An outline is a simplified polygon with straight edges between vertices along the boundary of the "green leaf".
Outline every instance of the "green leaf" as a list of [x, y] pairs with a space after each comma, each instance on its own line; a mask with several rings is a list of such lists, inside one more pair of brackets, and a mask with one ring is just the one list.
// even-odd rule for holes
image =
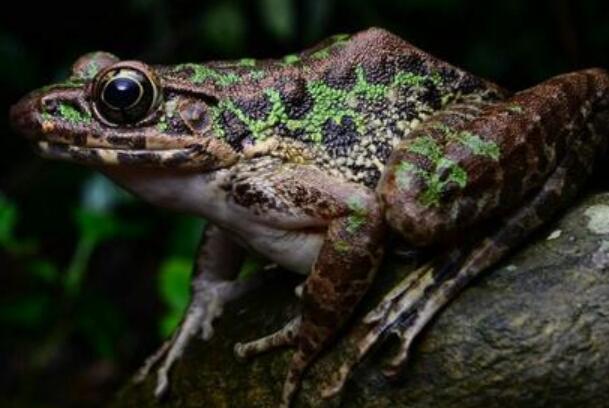
[[235, 4], [231, 2], [222, 2], [213, 6], [204, 14], [199, 23], [199, 31], [206, 45], [221, 51], [225, 53], [229, 50], [236, 52], [242, 49], [245, 42], [245, 27], [247, 23], [241, 9]]
[[16, 241], [14, 237], [14, 229], [16, 225], [18, 215], [18, 211], [16, 205], [0, 195], [0, 246], [9, 247], [16, 245]]
[[101, 174], [95, 173], [86, 180], [82, 188], [82, 207], [100, 213], [109, 212], [115, 207], [120, 204], [127, 203], [132, 203], [135, 201], [133, 197], [125, 191], [120, 188], [106, 177]]
[[33, 259], [28, 263], [27, 268], [30, 274], [39, 280], [48, 283], [54, 283], [59, 280], [60, 274], [57, 266], [50, 261], [41, 259]]
[[188, 258], [172, 257], [163, 262], [160, 269], [158, 280], [158, 291], [162, 300], [165, 304], [167, 309], [161, 320], [159, 328], [162, 336], [165, 337], [172, 333], [179, 323], [186, 308], [190, 297], [190, 279], [192, 271], [192, 260]]
[[248, 254], [243, 263], [240, 269], [238, 276], [238, 280], [248, 280], [262, 272], [265, 266], [269, 262], [264, 258], [255, 254]]
[[121, 220], [115, 215], [111, 213], [97, 211], [84, 208], [76, 210], [74, 215], [76, 223], [79, 229], [81, 236], [96, 242], [98, 242], [116, 237], [137, 237], [141, 231], [141, 227]]
[[295, 35], [295, 5], [293, 0], [261, 0], [261, 8], [262, 16], [268, 29], [272, 32], [274, 36], [284, 41], [293, 39]]
[[76, 295], [79, 291], [85, 276], [87, 266], [90, 258], [96, 246], [105, 240], [116, 237], [124, 237], [131, 238], [140, 236], [145, 230], [143, 226], [132, 223], [124, 222], [111, 213], [101, 212], [83, 208], [75, 211], [74, 215], [80, 234], [78, 243], [65, 276], [64, 287], [67, 293], [72, 296]]
[[48, 311], [52, 309], [51, 301], [48, 295], [44, 294], [27, 294], [12, 300], [4, 301], [0, 305], [0, 322], [4, 325], [8, 324], [30, 329], [41, 326], [47, 319]]
[[189, 289], [190, 278], [192, 271], [192, 259], [174, 257], [166, 260], [161, 264], [159, 275], [158, 287], [161, 298], [168, 307], [175, 309], [183, 310], [186, 306], [188, 302], [190, 294]]
[[170, 236], [167, 249], [168, 251], [167, 255], [170, 257], [179, 257], [193, 259], [195, 255], [200, 242], [202, 234], [206, 225], [206, 221], [201, 219], [185, 216], [177, 216], [173, 224], [173, 228]]
[[76, 309], [77, 314], [75, 317], [76, 323], [79, 333], [83, 335], [87, 341], [100, 357], [111, 359], [115, 354], [116, 345], [119, 339], [125, 333], [125, 321], [120, 311], [115, 305], [104, 298], [90, 293], [85, 296], [80, 297]]

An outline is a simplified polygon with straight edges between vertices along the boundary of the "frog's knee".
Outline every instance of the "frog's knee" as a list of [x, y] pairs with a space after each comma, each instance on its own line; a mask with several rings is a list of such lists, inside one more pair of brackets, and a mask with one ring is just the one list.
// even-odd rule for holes
[[443, 214], [443, 208], [422, 205], [417, 194], [401, 188], [392, 182], [393, 178], [390, 174], [384, 181], [378, 192], [383, 204], [385, 220], [390, 227], [398, 232], [412, 245], [421, 247], [430, 245], [445, 240], [453, 228], [450, 217]]

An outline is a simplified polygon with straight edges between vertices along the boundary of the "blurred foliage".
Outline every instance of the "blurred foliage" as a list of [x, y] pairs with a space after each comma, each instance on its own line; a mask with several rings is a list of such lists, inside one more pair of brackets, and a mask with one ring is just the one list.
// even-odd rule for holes
[[[372, 25], [385, 27], [429, 52], [516, 90], [563, 71], [589, 66], [609, 66], [609, 2], [601, 0], [506, 0], [498, 3], [479, 0], [229, 0], [105, 0], [102, 4], [59, 1], [49, 2], [18, 2], [0, 16], [0, 84], [2, 91], [0, 183], [0, 328], [0, 406], [101, 406], [118, 386], [177, 325], [187, 304], [194, 255], [204, 222], [154, 209], [130, 197], [100, 175], [71, 164], [46, 162], [34, 156], [24, 141], [12, 133], [5, 118], [9, 105], [31, 89], [65, 78], [73, 61], [81, 54], [100, 48], [124, 57], [167, 64], [216, 59], [250, 57], [276, 57], [296, 52], [331, 34], [356, 31]], [[239, 278], [247, 279], [262, 267], [264, 261], [251, 256], [244, 264]]]

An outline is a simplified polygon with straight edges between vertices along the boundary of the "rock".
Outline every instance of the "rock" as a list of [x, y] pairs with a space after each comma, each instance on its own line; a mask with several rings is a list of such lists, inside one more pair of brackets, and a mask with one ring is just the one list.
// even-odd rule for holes
[[[324, 356], [310, 372], [296, 406], [441, 408], [544, 407], [609, 407], [609, 194], [595, 194], [583, 199], [559, 221], [535, 235], [531, 243], [468, 287], [427, 329], [415, 344], [403, 379], [397, 383], [387, 383], [379, 373], [383, 360], [390, 356], [395, 344], [390, 339], [358, 368], [340, 398], [329, 402], [320, 400], [318, 383], [336, 370], [344, 344], [340, 344]], [[210, 342], [195, 342], [172, 372], [172, 393], [162, 407], [275, 407], [280, 394], [290, 351], [272, 353], [247, 362], [238, 362], [232, 355], [233, 343], [267, 334], [280, 326], [297, 311], [297, 302], [293, 294], [294, 278], [287, 274], [227, 308], [225, 315], [216, 325], [216, 334]], [[127, 385], [113, 404], [114, 408], [161, 406], [152, 397], [155, 377], [151, 376], [142, 386]], [[400, 266], [401, 260], [391, 257], [380, 272], [375, 295], [370, 296], [361, 308], [360, 313], [412, 266]]]

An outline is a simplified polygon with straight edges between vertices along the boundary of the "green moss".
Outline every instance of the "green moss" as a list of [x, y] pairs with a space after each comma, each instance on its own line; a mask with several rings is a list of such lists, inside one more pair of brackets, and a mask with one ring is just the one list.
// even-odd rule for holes
[[63, 103], [59, 105], [59, 115], [65, 120], [71, 123], [76, 124], [87, 124], [91, 122], [91, 114], [82, 112], [76, 109], [73, 106]]

